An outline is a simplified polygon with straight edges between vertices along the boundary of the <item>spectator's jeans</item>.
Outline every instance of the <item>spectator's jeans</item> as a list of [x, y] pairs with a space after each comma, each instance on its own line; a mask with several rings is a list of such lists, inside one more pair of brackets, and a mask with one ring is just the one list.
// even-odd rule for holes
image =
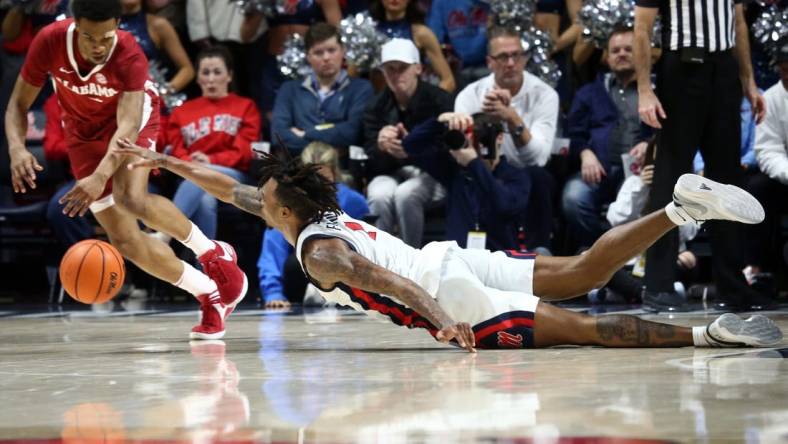
[[406, 244], [420, 249], [423, 234], [424, 218], [425, 210], [436, 206], [444, 202], [446, 195], [444, 187], [428, 174], [413, 166], [404, 166], [391, 175], [384, 175], [376, 176], [367, 186], [367, 198], [371, 215], [378, 216], [376, 225], [379, 229], [391, 233], [398, 223], [400, 236]]
[[[183, 212], [185, 216], [193, 221], [208, 238], [213, 239], [216, 237], [217, 225], [217, 212], [218, 200], [193, 183], [187, 180], [183, 180], [179, 185], [172, 200], [177, 207]], [[229, 176], [243, 183], [247, 182], [247, 175], [241, 171], [231, 168], [213, 164], [205, 165], [211, 169]]]
[[603, 218], [601, 214], [602, 206], [615, 200], [616, 194], [623, 180], [623, 168], [619, 165], [611, 165], [607, 175], [603, 177], [601, 182], [597, 184], [588, 184], [583, 179], [581, 173], [578, 173], [569, 180], [565, 186], [562, 197], [562, 207], [568, 226], [575, 236], [580, 248], [590, 247], [601, 235], [603, 231]]

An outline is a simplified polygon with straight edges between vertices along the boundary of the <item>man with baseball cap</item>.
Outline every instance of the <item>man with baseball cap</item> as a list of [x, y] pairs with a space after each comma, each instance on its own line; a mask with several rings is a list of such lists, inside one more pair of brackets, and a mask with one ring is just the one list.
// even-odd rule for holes
[[366, 176], [368, 180], [367, 194], [371, 214], [377, 216], [376, 225], [383, 230], [393, 233], [395, 227], [399, 226], [399, 235], [406, 243], [417, 248], [421, 246], [423, 230], [425, 209], [441, 204], [445, 198], [445, 190], [428, 174], [411, 165], [402, 146], [402, 140], [414, 126], [453, 109], [452, 96], [438, 87], [419, 80], [422, 70], [418, 49], [410, 39], [394, 38], [382, 46], [380, 68], [386, 80], [386, 88], [378, 94], [364, 116], [364, 145], [368, 158]]

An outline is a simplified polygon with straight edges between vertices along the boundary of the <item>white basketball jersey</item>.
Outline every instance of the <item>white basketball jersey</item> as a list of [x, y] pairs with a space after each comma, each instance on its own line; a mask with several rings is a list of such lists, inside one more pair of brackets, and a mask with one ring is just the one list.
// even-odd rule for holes
[[303, 264], [302, 250], [305, 242], [311, 239], [328, 238], [338, 238], [346, 241], [353, 250], [370, 261], [390, 271], [407, 278], [419, 284], [431, 295], [435, 298], [438, 288], [442, 262], [447, 250], [455, 242], [432, 242], [423, 249], [416, 249], [406, 244], [401, 240], [364, 222], [352, 218], [344, 213], [337, 215], [331, 213], [325, 215], [321, 220], [310, 224], [300, 233], [296, 245], [296, 255], [307, 276], [318, 288], [322, 296], [328, 301], [363, 311], [372, 316], [390, 320], [397, 324], [411, 327], [422, 327], [431, 329], [431, 324], [393, 296], [374, 294], [339, 283], [333, 289], [321, 289], [309, 275]]

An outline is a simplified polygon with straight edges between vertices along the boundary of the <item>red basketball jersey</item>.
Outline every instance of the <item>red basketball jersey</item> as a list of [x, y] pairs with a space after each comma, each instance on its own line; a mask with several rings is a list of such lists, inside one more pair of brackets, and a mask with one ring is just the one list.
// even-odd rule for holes
[[118, 30], [106, 62], [100, 65], [94, 65], [84, 60], [77, 47], [77, 33], [73, 19], [67, 19], [47, 25], [35, 37], [28, 52], [21, 74], [23, 80], [40, 88], [51, 74], [61, 108], [66, 140], [71, 142], [82, 141], [109, 140], [117, 128], [116, 116], [119, 98], [123, 92], [147, 90], [140, 130], [148, 124], [151, 119], [158, 119], [158, 100], [153, 83], [149, 79], [147, 60], [131, 34], [127, 32]]

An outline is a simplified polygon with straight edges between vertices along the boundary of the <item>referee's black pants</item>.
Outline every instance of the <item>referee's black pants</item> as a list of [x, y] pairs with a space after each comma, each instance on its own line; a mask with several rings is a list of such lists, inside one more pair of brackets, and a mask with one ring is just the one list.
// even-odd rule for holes
[[[663, 207], [671, 201], [674, 184], [681, 174], [692, 172], [692, 161], [697, 149], [701, 150], [705, 163], [704, 175], [716, 181], [741, 186], [744, 173], [740, 164], [741, 134], [740, 109], [742, 98], [742, 87], [738, 72], [738, 65], [731, 50], [714, 53], [707, 53], [705, 63], [682, 62], [679, 51], [664, 51], [657, 72], [657, 94], [668, 118], [662, 121], [662, 130], [658, 132], [654, 179], [649, 201], [649, 209], [653, 211]], [[702, 226], [710, 232], [713, 272], [719, 297], [735, 305], [745, 302], [749, 289], [741, 271], [744, 265], [742, 225], [727, 221], [708, 221]], [[675, 265], [678, 249], [678, 231], [673, 229], [647, 251], [645, 281], [646, 289], [651, 292], [663, 292], [672, 291], [675, 279]]]

